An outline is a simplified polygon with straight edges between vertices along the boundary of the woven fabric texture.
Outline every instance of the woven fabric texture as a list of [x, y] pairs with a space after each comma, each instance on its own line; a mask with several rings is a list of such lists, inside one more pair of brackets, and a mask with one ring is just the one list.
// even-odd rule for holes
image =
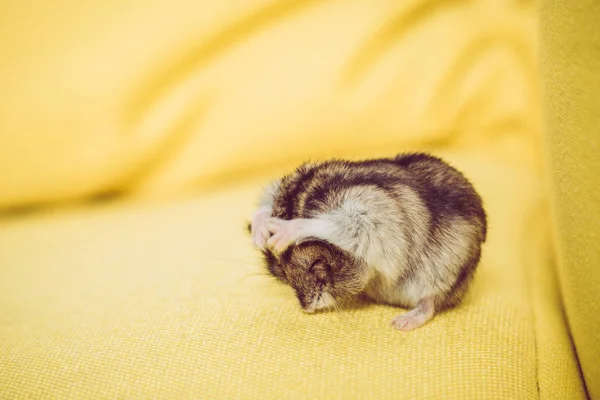
[[600, 202], [600, 44], [600, 26], [597, 19], [600, 14], [600, 3], [591, 0], [574, 3], [548, 0], [543, 3], [543, 44], [542, 59], [546, 91], [545, 102], [546, 106], [547, 142], [551, 171], [554, 215], [557, 221], [556, 237], [559, 251], [559, 268], [566, 311], [590, 395], [594, 398], [600, 398], [600, 318]]
[[577, 370], [555, 299], [556, 285], [546, 279], [531, 281], [532, 267], [547, 278], [546, 249], [543, 238], [544, 214], [535, 212], [540, 203], [537, 179], [485, 155], [470, 158], [450, 154], [446, 156], [469, 174], [482, 191], [490, 216], [490, 235], [478, 276], [463, 306], [439, 316], [419, 330], [403, 334], [390, 327], [391, 318], [405, 310], [373, 305], [347, 311], [308, 315], [302, 312], [291, 290], [266, 276], [242, 226], [252, 209], [248, 199], [257, 194], [258, 184], [250, 182], [187, 202], [157, 206], [130, 204], [95, 210], [84, 209], [5, 223], [0, 230], [0, 279], [2, 283], [0, 359], [0, 398], [173, 399], [200, 398], [281, 399], [332, 398], [349, 399], [504, 399], [583, 398]]

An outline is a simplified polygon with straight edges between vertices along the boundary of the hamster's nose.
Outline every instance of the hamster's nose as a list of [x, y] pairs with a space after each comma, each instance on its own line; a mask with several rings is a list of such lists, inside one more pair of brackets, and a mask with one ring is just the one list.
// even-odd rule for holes
[[305, 307], [307, 308], [303, 308], [303, 311], [309, 314], [313, 314], [315, 311], [315, 307]]
[[315, 302], [303, 297], [302, 296], [299, 300], [302, 310], [307, 313], [310, 314], [314, 313], [316, 311], [316, 307]]

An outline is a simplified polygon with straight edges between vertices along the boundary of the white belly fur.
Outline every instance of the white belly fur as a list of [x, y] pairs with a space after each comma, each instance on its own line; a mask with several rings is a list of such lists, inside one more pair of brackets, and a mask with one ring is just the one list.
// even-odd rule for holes
[[427, 286], [411, 280], [396, 282], [389, 280], [379, 276], [372, 280], [370, 284], [364, 290], [365, 294], [374, 300], [378, 302], [392, 305], [396, 305], [405, 308], [412, 308], [416, 307], [417, 303], [426, 297], [434, 295]]

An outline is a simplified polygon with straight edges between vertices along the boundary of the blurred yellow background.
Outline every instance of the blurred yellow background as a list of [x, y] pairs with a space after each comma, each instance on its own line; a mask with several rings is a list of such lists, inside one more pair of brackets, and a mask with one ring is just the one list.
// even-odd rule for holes
[[535, 4], [526, 2], [485, 0], [476, 2], [444, 1], [273, 1], [177, 2], [58, 1], [48, 5], [33, 0], [1, 2], [2, 30], [0, 49], [3, 58], [0, 82], [4, 95], [0, 97], [0, 170], [11, 172], [0, 177], [0, 208], [27, 203], [71, 200], [107, 191], [124, 190], [148, 194], [173, 193], [247, 176], [280, 164], [292, 165], [308, 157], [393, 152], [415, 147], [492, 148], [508, 160], [533, 161], [537, 156], [535, 148], [540, 132], [539, 97], [535, 51]]
[[[555, 272], [542, 125], [542, 91], [538, 65], [538, 3], [524, 0], [382, 0], [72, 1], [0, 1], [0, 211], [0, 398], [380, 398], [585, 398], [586, 390], [563, 310], [559, 279]], [[483, 196], [490, 223], [489, 238], [475, 283], [464, 305], [440, 316], [411, 334], [392, 331], [388, 321], [402, 310], [381, 306], [308, 316], [300, 312], [292, 292], [261, 274], [263, 267], [244, 230], [263, 184], [301, 162], [313, 158], [389, 156], [407, 150], [425, 150], [440, 155], [464, 171]], [[584, 367], [588, 383], [595, 370]], [[34, 207], [38, 212], [16, 213]]]

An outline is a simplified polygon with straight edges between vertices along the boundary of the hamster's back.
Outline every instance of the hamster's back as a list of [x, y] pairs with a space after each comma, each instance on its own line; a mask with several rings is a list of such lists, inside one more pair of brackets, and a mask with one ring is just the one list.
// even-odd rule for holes
[[486, 216], [480, 197], [471, 184], [462, 173], [439, 158], [423, 153], [407, 153], [391, 158], [383, 158], [360, 161], [349, 161], [336, 159], [319, 162], [311, 162], [303, 164], [292, 173], [282, 179], [274, 204], [273, 216], [284, 219], [309, 218], [316, 213], [327, 211], [341, 201], [342, 195], [350, 189], [363, 188], [390, 194], [397, 192], [399, 184], [412, 189], [424, 203], [432, 218], [431, 222], [433, 227], [442, 219], [447, 217], [458, 216], [477, 221], [481, 226], [481, 240], [486, 241]]
[[362, 188], [366, 191], [373, 191], [393, 193], [397, 188], [399, 184], [406, 183], [411, 179], [404, 168], [394, 163], [392, 159], [377, 159], [361, 161], [334, 160], [306, 163], [297, 168], [294, 172], [284, 177], [281, 181], [277, 195], [274, 202], [273, 216], [284, 219], [309, 218], [316, 213], [325, 212], [337, 206], [345, 199], [344, 195], [350, 191], [356, 192], [356, 190]]
[[416, 191], [427, 206], [432, 216], [432, 225], [435, 226], [442, 218], [450, 216], [459, 216], [478, 223], [481, 229], [480, 241], [485, 242], [487, 234], [487, 218], [483, 206], [481, 198], [467, 178], [458, 170], [439, 158], [423, 153], [399, 154], [393, 159], [396, 164], [408, 172], [411, 178], [411, 188]]

